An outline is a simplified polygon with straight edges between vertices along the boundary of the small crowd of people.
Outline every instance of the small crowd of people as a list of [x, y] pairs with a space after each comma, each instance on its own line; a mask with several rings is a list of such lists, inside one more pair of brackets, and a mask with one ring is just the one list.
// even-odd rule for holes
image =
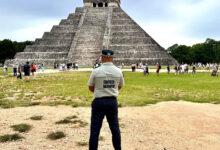
[[[175, 76], [176, 75], [185, 74], [189, 74], [190, 70], [191, 67], [191, 72], [193, 75], [197, 73], [196, 72], [197, 68], [199, 68], [199, 65], [197, 64], [190, 65], [186, 64], [176, 64], [173, 68]], [[149, 75], [150, 73], [148, 64], [136, 63], [138, 64], [132, 64], [131, 67], [132, 72], [136, 72], [136, 69], [142, 69], [144, 74], [145, 75]], [[218, 76], [218, 73], [219, 65], [215, 64], [215, 65], [208, 64], [209, 68], [209, 70], [212, 70], [211, 75], [212, 76]], [[159, 77], [160, 72], [162, 68], [162, 67], [160, 63], [157, 63], [156, 66], [156, 73]], [[172, 66], [168, 65], [166, 67], [166, 71], [169, 75], [171, 72], [171, 67]]]
[[[24, 76], [26, 81], [28, 81], [30, 77], [31, 74], [34, 78], [35, 76], [35, 72], [36, 72], [38, 68], [42, 69], [42, 65], [37, 66], [35, 63], [29, 64], [29, 62], [25, 62], [27, 63], [25, 65], [19, 64], [14, 64], [13, 67], [13, 76], [16, 77], [18, 78], [16, 79], [22, 79], [23, 75]], [[8, 68], [5, 64], [3, 68], [4, 75], [7, 75], [8, 73]]]
[[74, 70], [78, 70], [79, 68], [78, 64], [76, 63], [66, 63], [68, 64], [64, 63], [60, 63], [62, 64], [54, 64], [54, 69], [59, 69], [59, 71], [65, 71], [73, 69]]

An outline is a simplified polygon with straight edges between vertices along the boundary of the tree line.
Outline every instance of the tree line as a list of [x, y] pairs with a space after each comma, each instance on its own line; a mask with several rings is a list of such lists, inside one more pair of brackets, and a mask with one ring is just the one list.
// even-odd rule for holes
[[209, 38], [203, 43], [196, 44], [192, 46], [190, 46], [180, 45], [176, 44], [172, 46], [167, 49], [168, 53], [169, 53], [180, 63], [194, 64], [195, 63], [201, 63], [205, 64], [210, 63], [220, 63], [220, 41], [216, 41], [213, 39], [209, 39]]
[[0, 65], [2, 62], [3, 64], [5, 60], [9, 59], [13, 59], [16, 53], [21, 52], [23, 52], [26, 46], [29, 45], [33, 44], [34, 43], [30, 41], [20, 42], [13, 41], [6, 39], [1, 41], [0, 42]]

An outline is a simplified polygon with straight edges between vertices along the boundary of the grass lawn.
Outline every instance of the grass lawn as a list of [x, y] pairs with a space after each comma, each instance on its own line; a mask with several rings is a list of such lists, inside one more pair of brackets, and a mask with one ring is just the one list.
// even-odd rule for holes
[[[195, 75], [181, 75], [177, 76], [173, 75], [162, 74], [158, 77], [155, 73], [149, 76], [145, 76], [141, 73], [124, 72], [126, 85], [122, 90], [119, 99], [120, 106], [143, 106], [149, 104], [154, 104], [161, 101], [177, 101], [181, 100], [188, 101], [206, 103], [211, 103], [220, 104], [220, 78], [213, 78], [207, 73], [199, 73]], [[87, 83], [90, 73], [88, 72], [62, 72], [64, 73], [38, 75], [36, 79], [31, 79], [29, 83], [9, 76], [5, 77], [0, 74], [0, 107], [4, 108], [8, 108], [20, 106], [47, 105], [72, 105], [73, 107], [82, 106], [90, 106], [92, 99], [92, 94], [88, 90]]]

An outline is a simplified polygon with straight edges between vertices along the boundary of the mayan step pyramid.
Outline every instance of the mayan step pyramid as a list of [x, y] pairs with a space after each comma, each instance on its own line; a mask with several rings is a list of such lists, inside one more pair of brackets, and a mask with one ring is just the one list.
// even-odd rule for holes
[[83, 66], [92, 66], [100, 56], [102, 49], [112, 49], [115, 53], [115, 63], [129, 65], [136, 63], [147, 63], [150, 65], [155, 65], [156, 63], [167, 64], [173, 64], [177, 62], [133, 20], [120, 8], [120, 0], [84, 0], [84, 7], [77, 7], [74, 13], [69, 14], [68, 18], [61, 20], [60, 24], [53, 26], [50, 32], [45, 32], [41, 39], [36, 39], [33, 45], [27, 46], [23, 52], [17, 53], [13, 61], [6, 61], [9, 63], [23, 63], [27, 61], [43, 64], [47, 66], [54, 66], [54, 64], [65, 63], [77, 63]]

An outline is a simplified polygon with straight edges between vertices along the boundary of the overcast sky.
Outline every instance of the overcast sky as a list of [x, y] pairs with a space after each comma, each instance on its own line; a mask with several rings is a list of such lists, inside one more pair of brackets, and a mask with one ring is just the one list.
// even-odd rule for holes
[[[180, 44], [191, 45], [198, 42], [204, 42], [206, 38], [213, 38], [220, 41], [220, 4], [219, 0], [121, 0], [122, 2], [121, 7], [140, 25], [144, 28], [146, 32], [152, 36], [160, 45], [166, 48], [176, 43]], [[74, 12], [76, 7], [83, 6], [82, 0], [0, 0], [0, 40], [5, 39], [17, 40], [18, 41], [33, 40], [42, 36], [45, 31], [50, 31], [53, 25], [57, 25], [61, 20], [67, 17], [69, 13]]]

